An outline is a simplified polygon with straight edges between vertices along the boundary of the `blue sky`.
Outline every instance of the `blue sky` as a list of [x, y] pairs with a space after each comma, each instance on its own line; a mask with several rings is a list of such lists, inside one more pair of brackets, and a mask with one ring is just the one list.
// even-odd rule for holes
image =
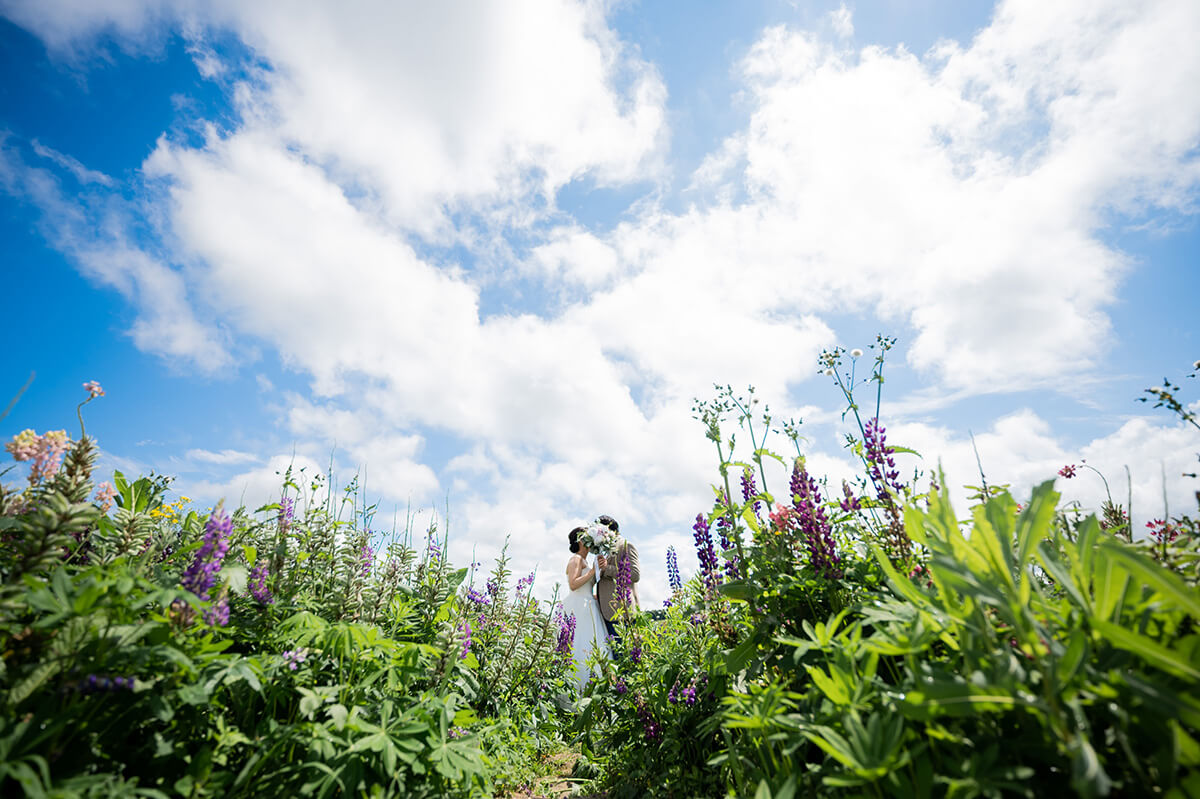
[[[196, 501], [266, 502], [289, 461], [316, 471], [332, 459], [343, 484], [359, 469], [382, 508], [450, 506], [452, 557], [489, 556], [511, 534], [517, 569], [537, 568], [546, 594], [562, 569], [561, 539], [576, 522], [610, 512], [645, 552], [647, 601], [663, 596], [665, 547], [689, 548], [691, 518], [707, 507], [714, 460], [688, 408], [715, 383], [752, 384], [779, 415], [802, 415], [810, 461], [836, 481], [853, 469], [841, 449], [838, 394], [814, 363], [822, 347], [865, 347], [878, 332], [897, 336], [882, 414], [893, 439], [943, 463], [957, 484], [974, 481], [973, 432], [989, 478], [1023, 490], [1083, 457], [1122, 484], [1129, 465], [1136, 517], [1161, 515], [1164, 472], [1173, 513], [1184, 510], [1194, 487], [1178, 477], [1200, 449], [1195, 433], [1134, 400], [1165, 375], [1179, 383], [1200, 354], [1193, 304], [1200, 293], [1200, 110], [1197, 6], [1185, 0], [1000, 4], [895, 0], [858, 6], [806, 2], [582, 4], [542, 0], [468, 9], [452, 2], [417, 10], [367, 2], [341, 15], [314, 3], [0, 2], [0, 220], [9, 321], [0, 387], [4, 402], [37, 373], [0, 432], [70, 428], [83, 380], [100, 380], [109, 395], [88, 406], [88, 424], [105, 451], [104, 470], [167, 472]], [[1063, 485], [1067, 497], [1095, 507], [1103, 492], [1097, 480]]]

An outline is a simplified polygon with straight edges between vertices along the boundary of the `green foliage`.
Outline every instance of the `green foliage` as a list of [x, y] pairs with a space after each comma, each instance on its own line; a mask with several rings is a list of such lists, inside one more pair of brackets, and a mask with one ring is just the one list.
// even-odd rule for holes
[[536, 775], [539, 754], [556, 750], [552, 732], [561, 716], [552, 686], [562, 686], [561, 665], [551, 655], [550, 612], [528, 596], [495, 599], [487, 616], [502, 635], [485, 633], [467, 645], [462, 634], [469, 605], [458, 592], [468, 570], [451, 568], [431, 527], [423, 554], [411, 548], [412, 529], [392, 534], [376, 558], [377, 539], [356, 494], [346, 494], [342, 507], [313, 501], [323, 479], [310, 481], [308, 497], [288, 496], [299, 487], [288, 473], [282, 500], [252, 513], [241, 507], [232, 515], [227, 553], [210, 589], [199, 596], [187, 588], [197, 563], [211, 556], [210, 520], [194, 511], [182, 514], [183, 500], [165, 505], [168, 479], [114, 477], [116, 509], [109, 515], [88, 500], [95, 449], [87, 438], [72, 446], [58, 475], [19, 494], [3, 494], [6, 544], [0, 552], [0, 792], [58, 796], [490, 796], [508, 765], [523, 762]]

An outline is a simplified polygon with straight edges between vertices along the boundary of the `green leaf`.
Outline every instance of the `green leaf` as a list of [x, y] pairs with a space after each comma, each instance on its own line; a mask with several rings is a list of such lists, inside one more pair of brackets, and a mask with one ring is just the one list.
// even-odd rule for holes
[[754, 656], [757, 650], [757, 640], [754, 636], [750, 636], [737, 647], [726, 653], [725, 664], [728, 673], [736, 674], [742, 671]]
[[1177, 607], [1196, 619], [1200, 619], [1200, 593], [1189, 587], [1180, 577], [1154, 561], [1109, 537], [1102, 542], [1101, 547], [1106, 554], [1119, 561], [1126, 570], [1148, 584], [1165, 597], [1173, 601]]
[[1179, 653], [1167, 648], [1151, 639], [1120, 626], [1097, 618], [1092, 620], [1092, 626], [1107, 641], [1117, 647], [1137, 655], [1147, 662], [1159, 668], [1195, 681], [1200, 681], [1200, 668], [1189, 662]]
[[758, 587], [751, 583], [744, 581], [737, 580], [726, 582], [719, 586], [719, 592], [724, 595], [736, 601], [748, 601], [756, 597], [759, 594]]

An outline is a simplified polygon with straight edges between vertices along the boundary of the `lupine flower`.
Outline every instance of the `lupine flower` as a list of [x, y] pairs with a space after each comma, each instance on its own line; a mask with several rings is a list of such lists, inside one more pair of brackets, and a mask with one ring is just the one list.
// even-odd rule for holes
[[718, 580], [716, 573], [717, 569], [717, 558], [708, 522], [702, 514], [698, 514], [693, 528], [695, 545], [702, 575], [706, 584], [710, 587], [714, 586]]
[[285, 530], [290, 526], [294, 516], [294, 500], [285, 496], [280, 498], [278, 515], [277, 519], [280, 527]]
[[252, 597], [261, 604], [266, 605], [273, 604], [274, 599], [266, 584], [268, 574], [266, 561], [259, 561], [251, 570], [248, 580], [249, 589]]
[[227, 598], [221, 597], [210, 606], [203, 611], [203, 616], [206, 622], [212, 626], [225, 626], [229, 623], [230, 607]]
[[106, 514], [111, 508], [113, 500], [117, 493], [115, 488], [109, 481], [104, 481], [99, 484], [95, 493], [93, 501], [100, 504], [100, 509], [102, 514]]
[[[754, 476], [752, 470], [748, 467], [744, 467], [741, 478], [741, 482], [743, 497], [743, 501], [747, 502], [758, 493]], [[761, 510], [761, 501], [755, 501], [753, 506], [755, 515], [758, 516]]]
[[1068, 464], [1063, 466], [1058, 472], [1058, 475], [1066, 479], [1070, 479], [1076, 476], [1076, 466], [1072, 464]]
[[29, 484], [33, 486], [54, 476], [61, 465], [63, 457], [71, 442], [65, 430], [50, 431], [39, 436], [33, 429], [26, 429], [12, 439], [6, 446], [7, 450], [17, 462], [32, 461], [28, 478]]
[[644, 700], [639, 696], [635, 701], [638, 714], [643, 724], [646, 735], [650, 740], [658, 740], [661, 736], [662, 731], [660, 726], [654, 718], [650, 710]]
[[532, 571], [529, 575], [518, 580], [516, 588], [516, 595], [519, 597], [534, 583], [535, 575]]
[[94, 674], [90, 674], [78, 683], [76, 690], [82, 694], [87, 694], [99, 692], [111, 692], [120, 690], [129, 691], [133, 690], [135, 686], [135, 678], [120, 676], [112, 677]]
[[632, 565], [629, 557], [623, 557], [619, 559], [617, 575], [615, 596], [618, 606], [623, 607], [629, 607], [631, 603], [632, 591]]
[[436, 527], [431, 525], [427, 533], [426, 552], [427, 560], [431, 562], [439, 561], [442, 557], [442, 552], [441, 545], [436, 536]]
[[573, 613], [563, 616], [560, 608], [559, 617], [559, 629], [555, 651], [558, 656], [565, 660], [571, 658], [576, 626], [576, 618]]
[[296, 671], [298, 666], [306, 661], [308, 652], [306, 648], [292, 650], [288, 650], [282, 653], [282, 658], [290, 670]]
[[192, 564], [181, 578], [181, 585], [191, 591], [200, 598], [205, 600], [209, 599], [209, 592], [215, 583], [229, 545], [228, 539], [232, 529], [232, 520], [224, 511], [219, 504], [206, 523], [204, 541]]
[[363, 547], [360, 553], [359, 559], [360, 565], [360, 572], [361, 576], [365, 577], [369, 576], [374, 560], [374, 551], [369, 543], [364, 543]]
[[640, 643], [635, 643], [630, 649], [628, 654], [631, 662], [636, 665], [641, 662], [643, 651]]
[[817, 482], [806, 471], [800, 459], [796, 459], [791, 482], [795, 527], [807, 547], [810, 567], [827, 578], [840, 576], [839, 561], [833, 539], [831, 526], [825, 514]]
[[459, 631], [463, 637], [463, 641], [460, 659], [466, 659], [471, 650], [472, 642], [472, 629], [469, 620], [464, 619], [459, 627]]
[[679, 681], [677, 678], [668, 693], [667, 698], [670, 703], [675, 704], [678, 702], [678, 697]]
[[677, 561], [677, 554], [673, 546], [669, 546], [667, 551], [666, 558], [669, 583], [673, 594], [680, 591], [682, 587], [682, 582]]
[[493, 600], [498, 596], [499, 590], [499, 584], [498, 580], [494, 578], [490, 578], [487, 582], [486, 586], [488, 594]]
[[105, 392], [97, 381], [90, 381], [83, 383], [83, 389], [89, 393], [89, 399], [91, 399], [105, 395]]
[[847, 481], [843, 480], [843, 491], [844, 497], [839, 504], [843, 511], [848, 512], [856, 511], [861, 509], [861, 504], [858, 498], [854, 495], [853, 491]]
[[623, 695], [628, 692], [628, 687], [623, 678], [618, 677], [615, 684], [615, 690], [618, 695]]
[[864, 448], [870, 472], [881, 494], [880, 500], [885, 498], [881, 495], [891, 489], [898, 493], [902, 490], [902, 485], [898, 482], [899, 474], [893, 457], [895, 450], [886, 444], [886, 428], [880, 425], [877, 418], [870, 418], [864, 428], [865, 435]]
[[486, 606], [491, 604], [491, 596], [474, 588], [469, 588], [467, 593], [466, 600], [469, 602], [479, 606]]
[[[719, 535], [719, 541], [725, 561], [725, 573], [731, 579], [736, 579], [740, 576], [737, 556], [730, 553], [735, 549], [735, 545], [729, 534], [731, 527], [730, 520], [726, 516], [722, 516], [717, 519], [716, 525]], [[757, 516], [757, 507], [760, 503], [755, 502]]]

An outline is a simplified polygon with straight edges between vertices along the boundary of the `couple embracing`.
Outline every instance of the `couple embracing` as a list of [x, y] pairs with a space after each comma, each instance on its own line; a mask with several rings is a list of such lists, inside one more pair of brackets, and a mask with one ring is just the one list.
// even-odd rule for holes
[[[569, 592], [563, 602], [562, 611], [564, 617], [574, 616], [575, 626], [572, 653], [577, 687], [581, 690], [589, 680], [588, 660], [595, 651], [606, 657], [611, 654], [610, 639], [620, 640], [613, 620], [623, 603], [630, 602], [633, 608], [638, 607], [636, 583], [641, 579], [637, 548], [620, 537], [618, 524], [611, 516], [601, 515], [592, 526], [574, 528], [568, 537], [571, 555], [566, 568]], [[589, 565], [592, 555], [596, 560]]]

